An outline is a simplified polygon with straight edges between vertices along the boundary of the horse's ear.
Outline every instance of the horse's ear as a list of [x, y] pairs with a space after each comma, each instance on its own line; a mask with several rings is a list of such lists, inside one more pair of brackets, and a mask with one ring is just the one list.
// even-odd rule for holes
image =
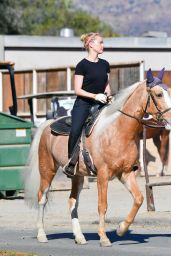
[[147, 72], [146, 76], [147, 80], [148, 85], [149, 84], [153, 82], [154, 80], [153, 75], [151, 69], [151, 67]]
[[158, 78], [162, 81], [165, 69], [164, 67], [163, 69], [159, 71]]

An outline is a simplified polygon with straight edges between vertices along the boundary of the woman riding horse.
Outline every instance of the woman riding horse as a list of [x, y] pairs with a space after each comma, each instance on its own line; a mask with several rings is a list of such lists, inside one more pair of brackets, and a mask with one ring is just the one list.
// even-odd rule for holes
[[[112, 178], [117, 177], [126, 187], [133, 197], [133, 205], [131, 210], [123, 222], [121, 222], [117, 230], [117, 235], [122, 236], [133, 222], [136, 215], [143, 201], [143, 196], [136, 180], [134, 169], [138, 158], [139, 132], [142, 120], [145, 113], [151, 114], [155, 120], [163, 120], [166, 129], [171, 129], [171, 100], [167, 91], [166, 85], [162, 84], [163, 70], [159, 73], [158, 77], [153, 77], [151, 70], [147, 71], [147, 80], [137, 83], [121, 91], [112, 103], [102, 111], [100, 116], [90, 136], [86, 139], [85, 143], [92, 157], [97, 170], [98, 203], [99, 221], [99, 228], [98, 232], [101, 246], [111, 246], [111, 243], [106, 234], [105, 229], [105, 216], [107, 209], [107, 197], [108, 183]], [[38, 216], [38, 233], [37, 237], [40, 242], [47, 242], [47, 238], [44, 229], [44, 208], [47, 202], [47, 197], [50, 186], [53, 179], [59, 166], [64, 166], [67, 161], [67, 154], [68, 136], [60, 135], [56, 135], [52, 133], [48, 121], [40, 127], [34, 139], [30, 153], [28, 165], [28, 176], [26, 180], [25, 198], [31, 203], [37, 203], [39, 211]], [[79, 167], [76, 174], [72, 179], [72, 188], [69, 200], [69, 208], [71, 213], [72, 225], [76, 243], [81, 244], [85, 244], [86, 240], [81, 230], [78, 218], [78, 209], [79, 195], [83, 186], [84, 176], [89, 174], [83, 161], [80, 153]]]

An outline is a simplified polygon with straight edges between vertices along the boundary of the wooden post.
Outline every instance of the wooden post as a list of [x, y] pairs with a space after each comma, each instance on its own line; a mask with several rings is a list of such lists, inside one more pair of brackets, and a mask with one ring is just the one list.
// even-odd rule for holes
[[147, 206], [147, 210], [150, 211], [155, 211], [154, 200], [152, 186], [150, 186], [149, 181], [148, 171], [147, 169], [146, 152], [146, 129], [147, 129], [145, 125], [143, 125], [143, 160], [145, 176], [146, 184], [146, 192]]

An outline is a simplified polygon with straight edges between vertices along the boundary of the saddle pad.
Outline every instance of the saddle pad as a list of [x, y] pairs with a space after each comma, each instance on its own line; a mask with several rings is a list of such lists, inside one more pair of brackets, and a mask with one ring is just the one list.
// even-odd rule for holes
[[69, 135], [71, 127], [71, 116], [66, 116], [62, 117], [53, 122], [50, 126], [50, 127], [52, 131], [53, 132], [57, 134], [64, 135]]

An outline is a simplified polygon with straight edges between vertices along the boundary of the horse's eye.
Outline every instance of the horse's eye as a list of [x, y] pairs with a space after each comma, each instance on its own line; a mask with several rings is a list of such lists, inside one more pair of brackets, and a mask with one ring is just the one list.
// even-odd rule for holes
[[159, 98], [163, 97], [163, 93], [159, 93], [155, 95], [158, 97]]

